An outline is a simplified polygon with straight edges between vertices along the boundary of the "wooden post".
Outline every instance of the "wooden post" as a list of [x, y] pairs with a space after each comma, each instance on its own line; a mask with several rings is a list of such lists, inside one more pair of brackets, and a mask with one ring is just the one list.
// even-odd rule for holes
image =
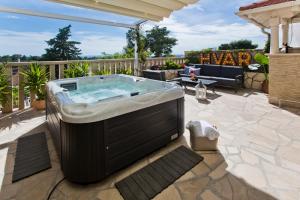
[[64, 77], [64, 64], [60, 64], [62, 65], [59, 65], [59, 79], [63, 79]]
[[55, 80], [56, 79], [55, 74], [55, 65], [49, 65], [50, 81], [51, 80]]
[[23, 67], [19, 67], [18, 69], [19, 79], [19, 110], [23, 110], [25, 107], [24, 103], [24, 99], [25, 95], [24, 86], [23, 81], [24, 83], [24, 77], [20, 72], [22, 68]]
[[6, 101], [4, 105], [3, 104], [2, 112], [5, 113], [9, 113], [13, 111], [12, 92], [12, 66], [8, 65], [7, 67], [6, 65], [5, 73], [7, 74], [9, 81], [8, 79], [9, 84], [8, 93], [6, 96]]

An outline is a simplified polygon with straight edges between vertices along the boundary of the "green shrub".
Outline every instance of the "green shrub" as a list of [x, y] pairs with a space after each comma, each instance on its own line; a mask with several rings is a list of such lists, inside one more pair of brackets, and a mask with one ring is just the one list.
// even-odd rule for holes
[[87, 62], [83, 63], [71, 63], [68, 68], [64, 70], [64, 77], [67, 78], [72, 78], [88, 76], [89, 70], [89, 63], [85, 63]]
[[200, 53], [204, 53], [200, 51], [186, 51], [185, 53], [186, 63], [184, 64], [199, 64], [200, 62], [199, 58], [200, 54]]
[[98, 70], [93, 74], [98, 75], [108, 75], [113, 74], [108, 70]]
[[14, 107], [18, 107], [19, 103], [19, 87], [17, 86], [13, 86], [12, 89], [12, 93], [13, 105]]
[[129, 68], [130, 69], [119, 69], [117, 70], [117, 74], [122, 74], [129, 75], [133, 75], [133, 71]]
[[258, 53], [254, 56], [254, 60], [263, 67], [264, 71], [265, 79], [268, 80], [269, 80], [268, 72], [269, 66], [269, 57], [263, 54], [259, 53]]
[[166, 60], [165, 68], [166, 70], [175, 69], [181, 69], [181, 65], [177, 64], [174, 62], [170, 60], [168, 60], [167, 62]]
[[6, 74], [5, 71], [6, 64], [0, 64], [0, 103], [3, 107], [4, 103], [5, 105], [7, 101], [7, 95], [8, 95], [10, 91], [9, 78]]

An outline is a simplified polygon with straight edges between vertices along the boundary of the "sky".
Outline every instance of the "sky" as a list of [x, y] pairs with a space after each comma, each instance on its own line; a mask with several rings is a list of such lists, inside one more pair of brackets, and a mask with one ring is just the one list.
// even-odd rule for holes
[[[178, 39], [177, 45], [173, 49], [173, 54], [182, 55], [185, 51], [192, 50], [200, 50], [206, 48], [217, 48], [220, 44], [241, 39], [248, 39], [259, 45], [259, 48], [263, 48], [266, 39], [265, 35], [261, 33], [260, 29], [254, 25], [249, 23], [235, 15], [239, 7], [253, 2], [255, 0], [200, 0], [198, 3], [187, 7], [181, 10], [173, 12], [171, 16], [158, 23], [148, 22], [142, 27], [144, 31], [151, 29], [154, 25], [165, 26], [171, 31], [170, 35]], [[5, 13], [0, 13], [0, 55], [14, 54], [33, 55], [40, 55], [44, 53], [47, 46], [46, 41], [55, 36], [59, 28], [72, 24], [72, 35], [71, 39], [81, 42], [79, 46], [82, 50], [82, 55], [99, 55], [103, 52], [110, 53], [121, 52], [126, 43], [126, 35], [127, 29], [113, 27], [88, 24], [20, 15]], [[48, 12], [107, 20], [126, 23], [132, 23], [138, 20], [134, 18], [121, 16], [117, 15], [53, 3], [43, 0], [0, 0], [0, 6], [7, 6]]]

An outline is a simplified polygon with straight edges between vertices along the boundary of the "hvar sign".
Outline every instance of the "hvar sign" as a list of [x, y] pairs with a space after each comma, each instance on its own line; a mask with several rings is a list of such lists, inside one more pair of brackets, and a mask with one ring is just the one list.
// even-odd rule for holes
[[221, 51], [201, 52], [186, 52], [186, 57], [189, 61], [190, 63], [211, 64], [222, 65], [243, 66], [247, 66], [251, 64], [255, 63], [254, 58], [255, 54], [259, 52], [261, 52], [261, 50], [253, 51], [248, 51], [243, 50], [239, 51]]

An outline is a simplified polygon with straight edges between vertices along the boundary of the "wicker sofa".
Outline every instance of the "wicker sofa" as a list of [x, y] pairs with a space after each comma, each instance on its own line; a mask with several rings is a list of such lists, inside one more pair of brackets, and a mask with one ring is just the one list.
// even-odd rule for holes
[[[238, 89], [243, 87], [244, 77], [244, 71], [242, 67], [236, 66], [213, 65], [210, 64], [195, 64], [191, 66], [197, 69], [201, 68], [200, 69], [200, 75], [196, 77], [200, 79], [214, 80], [218, 82], [216, 86], [221, 86], [234, 88], [237, 93]], [[188, 77], [190, 73], [181, 72], [180, 75], [182, 77]]]

